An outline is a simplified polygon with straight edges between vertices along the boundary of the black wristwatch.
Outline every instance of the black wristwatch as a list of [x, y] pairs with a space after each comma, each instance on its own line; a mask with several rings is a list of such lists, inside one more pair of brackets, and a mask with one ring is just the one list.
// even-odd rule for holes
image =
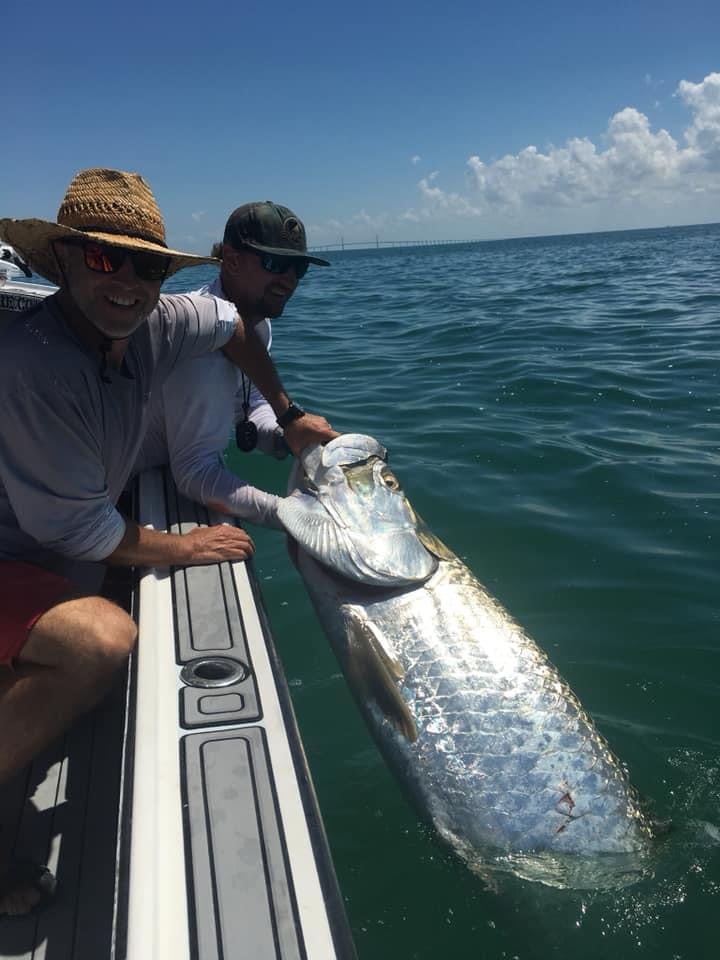
[[304, 416], [306, 411], [291, 401], [285, 411], [275, 419], [280, 427], [284, 428], [294, 421]]

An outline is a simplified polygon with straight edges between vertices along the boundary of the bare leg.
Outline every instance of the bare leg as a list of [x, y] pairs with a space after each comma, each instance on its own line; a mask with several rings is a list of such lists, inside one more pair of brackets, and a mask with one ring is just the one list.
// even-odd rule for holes
[[[136, 629], [134, 622], [120, 607], [99, 597], [84, 597], [59, 603], [42, 615], [33, 628], [17, 661], [15, 673], [0, 668], [0, 784], [21, 769], [48, 744], [67, 729], [76, 718], [94, 706], [107, 691], [116, 672], [126, 660], [135, 643]], [[0, 897], [0, 915], [26, 913], [39, 898], [37, 890], [27, 883], [21, 888], [6, 890]]]

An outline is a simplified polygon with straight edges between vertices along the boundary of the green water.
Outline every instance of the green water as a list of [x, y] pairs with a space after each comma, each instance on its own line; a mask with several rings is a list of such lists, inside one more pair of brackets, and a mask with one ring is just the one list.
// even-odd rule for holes
[[[361, 720], [278, 532], [256, 530], [256, 567], [291, 690], [360, 960], [581, 957], [714, 958], [720, 885], [720, 573], [720, 470], [718, 344], [720, 336], [720, 225], [698, 227], [514, 241], [433, 249], [358, 252], [333, 256], [331, 269], [312, 268], [274, 330], [274, 355], [292, 397], [342, 429], [372, 433], [390, 448], [392, 465], [416, 508], [545, 649], [593, 716], [657, 814], [674, 822], [652, 877], [618, 892], [559, 891], [512, 879], [493, 890], [453, 857], [415, 817], [378, 754]], [[283, 492], [288, 466], [234, 451], [228, 456], [234, 469], [268, 489]], [[200, 270], [181, 273], [173, 285], [186, 290], [210, 275]]]

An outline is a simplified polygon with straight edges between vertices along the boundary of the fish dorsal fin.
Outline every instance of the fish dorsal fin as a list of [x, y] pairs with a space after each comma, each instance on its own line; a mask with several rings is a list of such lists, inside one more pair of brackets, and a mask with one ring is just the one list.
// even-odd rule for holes
[[348, 654], [348, 679], [360, 696], [374, 702], [393, 727], [410, 742], [415, 742], [418, 738], [417, 726], [408, 706], [402, 696], [398, 682], [404, 678], [404, 671], [393, 650], [379, 631], [364, 618], [351, 615], [347, 628]]

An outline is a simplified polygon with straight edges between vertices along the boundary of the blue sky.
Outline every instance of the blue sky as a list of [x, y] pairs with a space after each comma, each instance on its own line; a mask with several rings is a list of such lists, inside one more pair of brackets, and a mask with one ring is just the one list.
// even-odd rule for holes
[[9, 5], [3, 10], [3, 136], [0, 148], [0, 216], [53, 218], [71, 176], [82, 167], [101, 165], [139, 171], [150, 182], [165, 215], [170, 244], [205, 253], [220, 235], [228, 211], [249, 199], [273, 199], [292, 207], [306, 223], [311, 243], [416, 239], [486, 238], [720, 221], [720, 3], [611, 0], [603, 2], [435, 2], [396, 0], [350, 4], [340, 0], [205, 2], [40, 3]]

